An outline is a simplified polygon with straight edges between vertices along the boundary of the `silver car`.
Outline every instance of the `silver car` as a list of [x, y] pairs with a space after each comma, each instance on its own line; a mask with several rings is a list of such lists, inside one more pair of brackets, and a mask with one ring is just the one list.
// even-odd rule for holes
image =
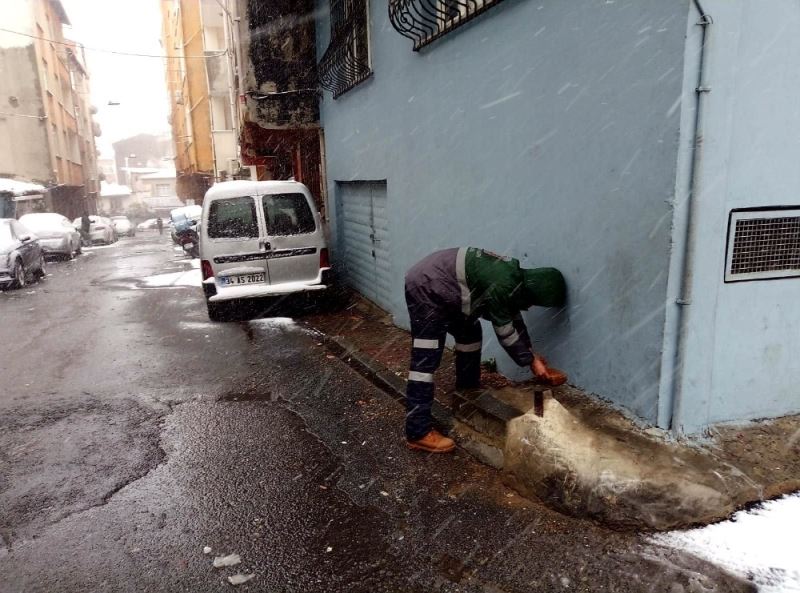
[[112, 216], [111, 220], [117, 236], [126, 236], [131, 237], [135, 236], [136, 228], [126, 216]]
[[53, 213], [30, 213], [22, 216], [18, 221], [38, 237], [42, 249], [46, 255], [58, 255], [72, 258], [77, 254], [81, 253], [81, 239], [80, 234], [69, 220], [61, 214]]
[[29, 230], [16, 220], [12, 219], [0, 219], [0, 289], [21, 288], [27, 284], [28, 280], [41, 278], [46, 276], [44, 254], [39, 243], [39, 239]]
[[[107, 245], [117, 241], [116, 233], [112, 221], [108, 218], [96, 215], [89, 215], [90, 222], [89, 239], [92, 244], [97, 243], [101, 243]], [[76, 229], [80, 229], [82, 224], [80, 216], [73, 221], [73, 225]]]

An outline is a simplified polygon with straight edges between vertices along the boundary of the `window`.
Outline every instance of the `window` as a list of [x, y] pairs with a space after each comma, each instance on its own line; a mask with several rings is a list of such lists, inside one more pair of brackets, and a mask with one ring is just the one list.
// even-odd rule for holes
[[266, 218], [268, 235], [272, 236], [279, 235], [291, 235], [312, 233], [317, 229], [312, 212], [304, 195], [299, 193], [289, 194], [264, 195], [263, 200], [263, 206]]
[[372, 74], [369, 50], [368, 9], [368, 0], [331, 0], [331, 33], [329, 45], [319, 64], [320, 83], [322, 87], [332, 92], [335, 98], [353, 88], [365, 80]]
[[259, 237], [259, 232], [254, 199], [249, 196], [212, 201], [209, 209], [208, 226], [208, 237], [213, 238], [255, 238]]
[[389, 0], [389, 14], [392, 25], [400, 34], [412, 40], [416, 51], [476, 17], [490, 8], [499, 4], [502, 0]]
[[155, 188], [157, 197], [167, 197], [171, 195], [170, 188], [170, 184], [156, 184]]

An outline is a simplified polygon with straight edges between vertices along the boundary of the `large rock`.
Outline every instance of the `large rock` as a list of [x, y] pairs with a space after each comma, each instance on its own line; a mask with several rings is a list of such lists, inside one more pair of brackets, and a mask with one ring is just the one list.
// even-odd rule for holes
[[734, 426], [714, 427], [707, 438], [676, 440], [663, 430], [639, 426], [610, 405], [577, 389], [565, 386], [546, 394], [539, 410], [535, 409], [533, 387], [480, 390], [453, 395], [454, 435], [465, 449], [488, 464], [503, 470], [507, 482], [523, 494], [540, 499], [570, 515], [592, 518], [618, 528], [664, 530], [703, 524], [723, 519], [743, 506], [800, 489], [800, 416]]
[[622, 527], [649, 528], [658, 530], [708, 522], [728, 516], [736, 507], [734, 492], [750, 487], [737, 476], [723, 474], [713, 458], [689, 447], [673, 444], [652, 436], [613, 414], [593, 418], [573, 412], [551, 396], [544, 399], [544, 412], [541, 417], [530, 411], [508, 422], [504, 454], [504, 468], [511, 483], [522, 492], [533, 495], [570, 514], [596, 518], [607, 524]]

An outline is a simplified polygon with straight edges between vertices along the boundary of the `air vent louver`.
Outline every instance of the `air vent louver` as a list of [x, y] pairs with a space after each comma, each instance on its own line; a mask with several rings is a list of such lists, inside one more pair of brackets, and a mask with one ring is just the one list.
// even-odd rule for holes
[[800, 276], [800, 209], [783, 208], [770, 210], [731, 211], [729, 223], [725, 278], [726, 282], [753, 280], [766, 280]]

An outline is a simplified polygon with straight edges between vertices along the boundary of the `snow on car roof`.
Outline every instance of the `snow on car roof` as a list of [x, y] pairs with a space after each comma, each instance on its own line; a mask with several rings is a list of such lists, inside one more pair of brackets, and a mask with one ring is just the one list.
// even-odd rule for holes
[[305, 193], [309, 190], [303, 184], [295, 181], [281, 181], [277, 180], [263, 181], [234, 180], [225, 182], [215, 183], [206, 193], [206, 198], [213, 199], [236, 197], [247, 195], [258, 195], [279, 193], [291, 191], [297, 193]]
[[61, 227], [65, 217], [57, 213], [30, 213], [21, 216], [19, 220], [22, 224], [27, 225], [32, 228], [41, 229], [45, 229], [53, 227]]
[[29, 213], [20, 217], [20, 221], [25, 220], [32, 219], [36, 219], [43, 220], [50, 219], [60, 221], [64, 218], [63, 215], [56, 213]]

